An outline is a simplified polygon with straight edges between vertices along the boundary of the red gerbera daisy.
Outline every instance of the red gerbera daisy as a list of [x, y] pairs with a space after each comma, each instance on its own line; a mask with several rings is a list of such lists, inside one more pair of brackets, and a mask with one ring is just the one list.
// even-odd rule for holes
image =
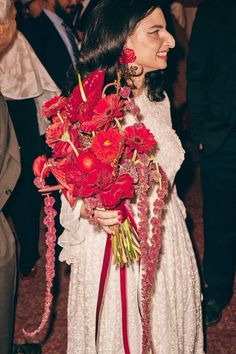
[[127, 145], [127, 148], [128, 152], [135, 150], [139, 153], [143, 153], [150, 152], [153, 148], [156, 143], [156, 142], [153, 135], [150, 131], [150, 130], [146, 128], [144, 124], [140, 123], [138, 123], [131, 126], [129, 126], [125, 128], [125, 145]]
[[124, 100], [121, 100], [120, 97], [114, 94], [110, 94], [101, 99], [98, 103], [94, 109], [94, 113], [90, 121], [83, 122], [81, 125], [81, 129], [87, 132], [97, 131], [98, 130], [103, 127], [105, 130], [108, 129], [111, 123], [115, 118], [119, 119], [119, 120], [123, 118], [123, 114], [122, 110], [123, 110], [125, 104]]
[[93, 140], [91, 147], [91, 149], [97, 157], [100, 160], [106, 163], [116, 162], [120, 154], [121, 150], [123, 146], [123, 136], [116, 130], [110, 128], [106, 131], [101, 131], [97, 133]]
[[40, 111], [40, 116], [45, 117], [50, 117], [57, 114], [65, 105], [66, 103], [66, 98], [62, 96], [55, 96], [52, 98], [43, 105]]

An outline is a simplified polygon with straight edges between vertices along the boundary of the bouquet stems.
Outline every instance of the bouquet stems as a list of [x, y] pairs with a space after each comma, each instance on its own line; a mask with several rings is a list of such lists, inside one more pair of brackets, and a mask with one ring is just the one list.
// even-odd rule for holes
[[130, 224], [129, 220], [126, 218], [122, 223], [113, 227], [115, 234], [111, 235], [112, 253], [112, 263], [118, 266], [122, 267], [126, 265], [130, 265], [134, 261], [138, 261], [140, 257], [140, 249], [139, 244], [134, 234], [133, 228]]

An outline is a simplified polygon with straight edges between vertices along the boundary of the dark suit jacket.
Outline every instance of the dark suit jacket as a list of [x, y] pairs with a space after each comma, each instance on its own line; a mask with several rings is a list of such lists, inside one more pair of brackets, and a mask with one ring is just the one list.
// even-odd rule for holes
[[235, 24], [236, 12], [236, 0], [208, 0], [199, 6], [193, 26], [189, 47], [189, 52], [187, 68], [187, 95], [189, 106], [191, 122], [192, 137], [196, 144], [203, 143], [203, 151], [207, 154], [214, 152], [222, 146], [232, 131], [236, 126], [236, 92], [235, 88], [236, 78], [236, 28]]
[[90, 0], [86, 8], [82, 14], [82, 16], [80, 17], [77, 25], [78, 29], [82, 32], [84, 32], [86, 28], [86, 26], [89, 20], [90, 14], [93, 10], [95, 6], [99, 3], [100, 0]]
[[43, 11], [38, 17], [22, 23], [18, 25], [19, 30], [23, 33], [33, 48], [42, 63], [48, 72], [59, 88], [63, 91], [67, 90], [68, 80], [68, 70], [75, 76], [72, 63], [71, 58], [65, 45], [60, 35], [47, 15]]

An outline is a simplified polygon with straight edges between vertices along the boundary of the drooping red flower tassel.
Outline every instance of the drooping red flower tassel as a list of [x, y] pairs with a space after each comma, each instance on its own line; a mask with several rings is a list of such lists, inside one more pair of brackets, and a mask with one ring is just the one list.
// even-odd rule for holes
[[46, 325], [48, 321], [50, 314], [50, 308], [52, 303], [53, 297], [51, 291], [53, 283], [53, 279], [55, 275], [55, 252], [56, 234], [55, 223], [54, 219], [57, 213], [53, 206], [55, 202], [55, 198], [47, 194], [44, 199], [44, 211], [46, 215], [43, 221], [47, 228], [46, 237], [46, 243], [47, 247], [46, 254], [46, 266], [45, 264], [46, 272], [46, 286], [44, 306], [44, 310], [41, 321], [37, 329], [31, 332], [27, 331], [23, 328], [23, 334], [28, 337], [32, 337], [39, 333]]
[[161, 247], [161, 242], [162, 212], [165, 204], [164, 199], [168, 191], [168, 180], [166, 175], [162, 169], [158, 165], [159, 182], [157, 188], [157, 197], [153, 205], [153, 211], [154, 215], [151, 220], [152, 230], [152, 235], [150, 239], [148, 239], [148, 200], [147, 196], [148, 176], [147, 170], [145, 165], [140, 165], [139, 172], [139, 179], [143, 188], [140, 192], [137, 205], [138, 209], [138, 215], [140, 220], [138, 226], [138, 231], [140, 239], [141, 261], [142, 273], [141, 286], [142, 324], [142, 354], [147, 354], [152, 347], [150, 312], [151, 295], [155, 280], [155, 276], [159, 260], [159, 256]]

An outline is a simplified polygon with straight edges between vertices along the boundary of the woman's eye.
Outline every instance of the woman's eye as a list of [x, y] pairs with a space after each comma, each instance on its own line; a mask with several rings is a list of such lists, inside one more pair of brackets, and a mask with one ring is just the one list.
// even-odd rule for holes
[[160, 30], [158, 29], [154, 31], [149, 33], [150, 34], [154, 35], [158, 35]]

